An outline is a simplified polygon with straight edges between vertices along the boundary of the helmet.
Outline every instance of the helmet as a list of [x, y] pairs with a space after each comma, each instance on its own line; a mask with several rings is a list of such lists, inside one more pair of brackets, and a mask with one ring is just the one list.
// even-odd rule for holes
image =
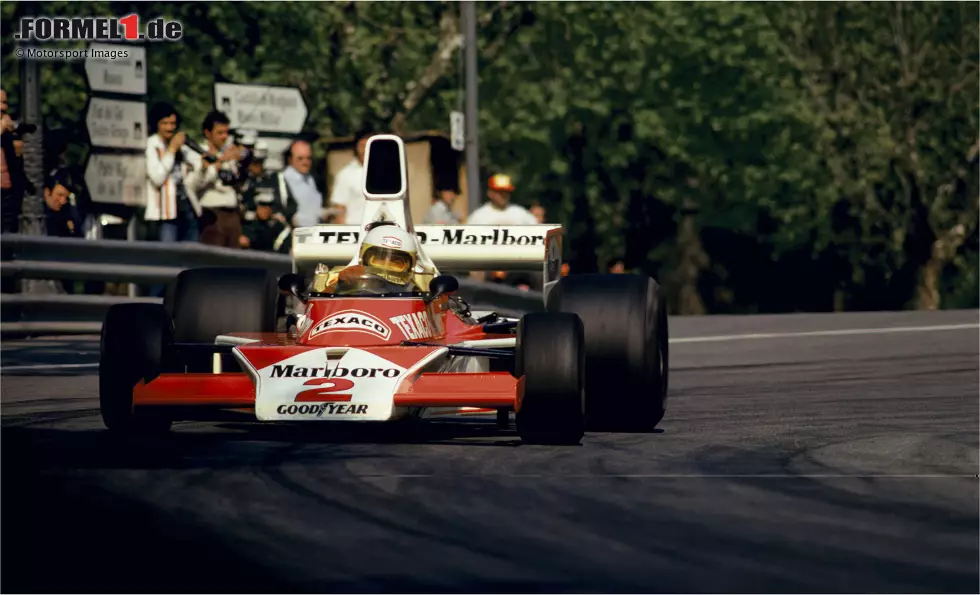
[[383, 225], [372, 229], [366, 235], [362, 244], [359, 258], [362, 265], [374, 269], [377, 274], [390, 282], [403, 285], [412, 280], [417, 259], [417, 252], [414, 238], [409, 233], [394, 225]]

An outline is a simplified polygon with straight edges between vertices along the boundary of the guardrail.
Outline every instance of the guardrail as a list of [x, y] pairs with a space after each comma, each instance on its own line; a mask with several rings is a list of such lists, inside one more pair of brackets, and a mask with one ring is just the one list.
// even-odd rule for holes
[[[0, 236], [0, 277], [15, 279], [89, 281], [151, 285], [166, 283], [186, 268], [229, 266], [267, 268], [278, 275], [293, 271], [291, 257], [280, 254], [222, 248], [193, 243], [169, 243], [116, 240], [92, 240], [11, 234]], [[161, 298], [53, 293], [0, 293], [0, 333], [7, 335], [84, 334], [99, 333], [106, 312], [112, 304], [132, 302], [161, 302]], [[460, 295], [476, 310], [494, 310], [512, 316], [543, 309], [542, 293], [522, 291], [512, 287], [475, 281], [460, 276]]]

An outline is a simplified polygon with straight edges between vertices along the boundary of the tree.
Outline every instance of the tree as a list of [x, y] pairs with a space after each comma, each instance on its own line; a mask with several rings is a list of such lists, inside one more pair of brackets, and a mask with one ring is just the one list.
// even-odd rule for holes
[[[773, 13], [773, 21], [786, 43], [782, 48], [797, 70], [797, 81], [806, 92], [807, 116], [817, 125], [816, 146], [835, 193], [822, 195], [822, 217], [816, 220], [826, 241], [834, 238], [852, 266], [857, 291], [876, 277], [880, 285], [921, 308], [934, 309], [940, 306], [939, 286], [941, 273], [977, 228], [977, 151], [978, 103], [976, 91], [977, 5], [968, 4], [793, 4]], [[842, 228], [829, 228], [833, 210], [846, 211]]]

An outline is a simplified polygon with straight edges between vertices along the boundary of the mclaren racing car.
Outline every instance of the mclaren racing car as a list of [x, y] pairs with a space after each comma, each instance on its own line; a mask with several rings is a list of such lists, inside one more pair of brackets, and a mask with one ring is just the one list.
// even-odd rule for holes
[[[368, 141], [364, 179], [365, 211], [361, 225], [324, 225], [294, 230], [293, 247], [294, 272], [277, 277], [265, 269], [205, 268], [184, 270], [170, 285], [163, 304], [132, 303], [112, 306], [103, 322], [99, 378], [101, 411], [106, 427], [122, 433], [166, 431], [178, 420], [220, 419], [230, 411], [260, 422], [378, 422], [464, 411], [496, 411], [501, 422], [514, 411], [517, 431], [525, 443], [576, 444], [587, 431], [651, 431], [664, 416], [668, 381], [668, 336], [666, 307], [658, 284], [651, 278], [634, 275], [560, 275], [562, 230], [558, 225], [510, 226], [413, 226], [409, 207], [404, 145], [397, 136], [378, 135]], [[539, 311], [516, 317], [474, 312], [458, 295], [459, 282], [436, 267], [448, 270], [542, 270], [545, 300]], [[275, 332], [283, 301], [298, 305], [286, 318], [285, 332]]]

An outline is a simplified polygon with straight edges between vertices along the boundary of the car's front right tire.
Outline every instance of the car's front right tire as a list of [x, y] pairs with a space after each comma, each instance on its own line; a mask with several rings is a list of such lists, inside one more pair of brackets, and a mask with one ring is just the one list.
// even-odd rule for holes
[[585, 330], [587, 383], [586, 390], [587, 431], [651, 432], [662, 419], [666, 410], [669, 364], [669, 355], [666, 301], [661, 288], [653, 278], [639, 275], [586, 274], [564, 277], [548, 294], [547, 312], [573, 312], [581, 317]]
[[[213, 343], [218, 335], [233, 333], [274, 333], [276, 329], [278, 303], [280, 296], [275, 275], [265, 269], [255, 268], [212, 267], [183, 270], [169, 285], [164, 303], [173, 318], [175, 340], [180, 343]], [[212, 354], [189, 354], [184, 357], [188, 372], [210, 372], [213, 368]], [[237, 365], [233, 356], [223, 355], [222, 363], [234, 370]]]

